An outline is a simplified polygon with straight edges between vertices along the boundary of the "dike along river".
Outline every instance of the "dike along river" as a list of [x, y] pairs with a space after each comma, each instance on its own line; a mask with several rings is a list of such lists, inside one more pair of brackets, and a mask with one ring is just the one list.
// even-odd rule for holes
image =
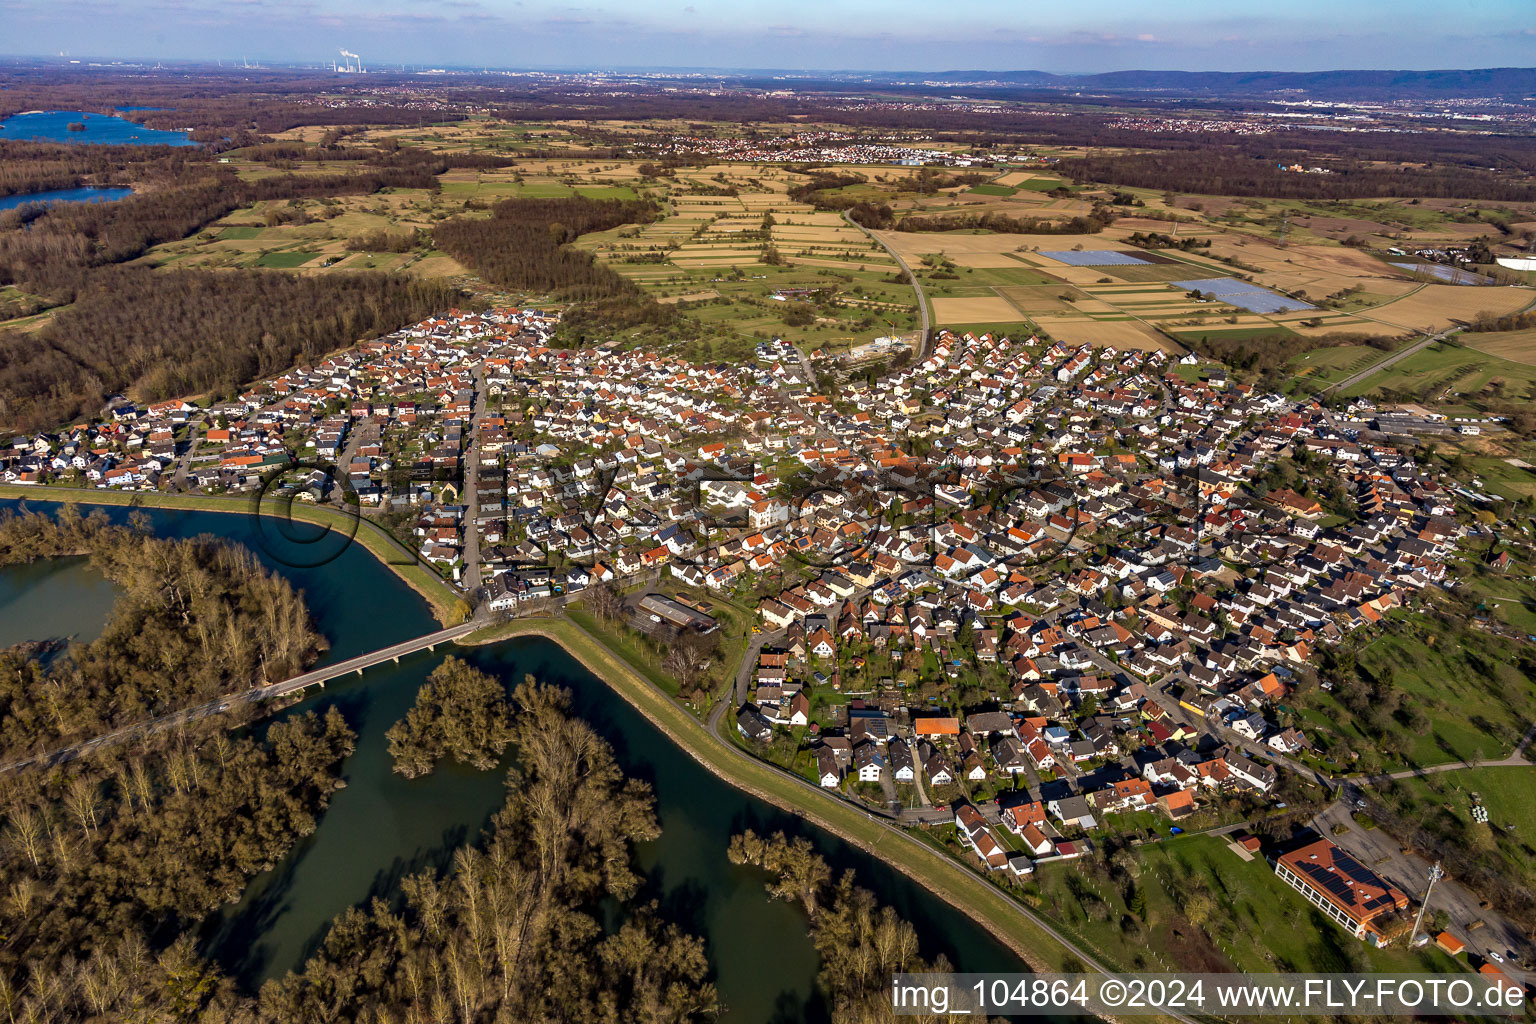
[[[357, 750], [343, 768], [348, 787], [336, 793], [315, 834], [304, 840], [272, 870], [253, 879], [242, 901], [213, 916], [203, 930], [203, 948], [248, 988], [298, 967], [323, 937], [330, 920], [351, 905], [396, 895], [401, 877], [420, 870], [445, 868], [455, 847], [475, 840], [502, 800], [502, 771], [480, 773], [445, 765], [425, 779], [407, 780], [391, 771], [384, 732], [412, 706], [417, 688], [444, 656], [455, 653], [513, 685], [527, 673], [573, 690], [575, 711], [610, 741], [625, 772], [652, 783], [663, 835], [638, 849], [648, 891], [671, 918], [704, 938], [730, 1024], [763, 1024], [826, 1020], [826, 1010], [815, 993], [816, 961], [798, 908], [768, 899], [759, 874], [731, 865], [725, 854], [730, 835], [747, 827], [809, 835], [838, 870], [855, 869], [860, 882], [915, 925], [929, 957], [944, 952], [958, 971], [1023, 971], [1015, 956], [975, 923], [888, 866], [801, 820], [733, 788], [706, 771], [606, 685], [551, 641], [529, 638], [476, 648], [442, 647], [329, 683], [293, 710], [338, 706], [358, 734]], [[245, 515], [151, 509], [147, 512], [157, 534], [181, 538], [207, 532], [244, 544], [301, 588], [320, 629], [332, 644], [324, 660], [342, 659], [438, 628], [423, 601], [358, 544], [318, 568], [294, 569], [273, 562], [263, 549], [281, 543], [271, 519], [259, 531]], [[93, 595], [82, 615], [104, 615], [103, 591], [81, 576], [86, 568], [74, 564], [55, 571], [36, 566], [0, 571], [0, 607], [38, 606], [15, 598], [64, 572], [53, 584]], [[39, 612], [37, 620], [8, 630], [37, 638], [58, 633], [58, 626]], [[107, 507], [113, 521], [126, 522], [128, 508]], [[74, 631], [93, 634], [100, 622], [85, 622]], [[315, 561], [308, 551], [294, 561]]]

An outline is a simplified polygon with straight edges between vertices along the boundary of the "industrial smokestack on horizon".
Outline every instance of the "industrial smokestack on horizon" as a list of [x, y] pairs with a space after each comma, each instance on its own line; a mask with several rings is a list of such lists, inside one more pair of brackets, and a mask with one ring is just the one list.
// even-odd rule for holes
[[[339, 50], [340, 55], [347, 59], [344, 63], [342, 67], [336, 70], [350, 72], [355, 71], [359, 73], [363, 72], [363, 68], [360, 55], [353, 53], [345, 48]], [[355, 70], [351, 65], [352, 60], [358, 61]]]

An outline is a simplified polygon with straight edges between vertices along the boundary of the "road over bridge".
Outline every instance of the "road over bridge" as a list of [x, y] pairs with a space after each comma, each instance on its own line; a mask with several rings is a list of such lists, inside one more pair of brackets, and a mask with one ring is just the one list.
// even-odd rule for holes
[[274, 683], [267, 683], [129, 726], [76, 744], [1, 765], [0, 773], [35, 767], [46, 767], [66, 762], [98, 749], [172, 729], [228, 710], [237, 704], [249, 704], [289, 695], [349, 674], [363, 674], [367, 669], [387, 661], [398, 662], [402, 657], [456, 640], [484, 624], [471, 621], [341, 661]]

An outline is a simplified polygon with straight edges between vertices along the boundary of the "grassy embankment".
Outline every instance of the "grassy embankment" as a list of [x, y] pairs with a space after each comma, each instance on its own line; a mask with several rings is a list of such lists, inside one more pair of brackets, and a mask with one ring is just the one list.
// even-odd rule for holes
[[553, 640], [614, 689], [702, 765], [722, 779], [790, 813], [802, 816], [902, 871], [988, 929], [1026, 962], [1037, 969], [1056, 969], [1072, 955], [989, 884], [939, 852], [929, 849], [835, 798], [816, 793], [748, 755], [736, 753], [710, 735], [704, 724], [575, 624], [562, 618], [522, 619], [472, 633], [458, 642], [473, 645], [494, 643], [520, 636], [536, 636]]
[[[250, 503], [247, 497], [174, 494], [54, 487], [21, 486], [0, 484], [0, 499], [25, 499], [31, 501], [179, 509], [234, 514], [250, 514]], [[437, 619], [446, 626], [462, 620], [462, 599], [441, 577], [416, 562], [413, 556], [379, 526], [364, 518], [359, 520], [354, 539], [427, 601]], [[291, 519], [333, 528], [344, 534], [351, 531], [352, 518], [338, 510], [294, 502], [291, 506]], [[263, 516], [283, 518], [277, 511], [262, 511]]]

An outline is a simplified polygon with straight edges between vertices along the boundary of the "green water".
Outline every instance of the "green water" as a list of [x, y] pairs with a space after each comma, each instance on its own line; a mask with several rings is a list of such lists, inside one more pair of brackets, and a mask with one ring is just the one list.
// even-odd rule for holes
[[85, 556], [48, 560], [0, 568], [0, 647], [7, 647], [21, 642], [59, 638], [90, 642], [100, 636], [110, 610], [120, 590], [92, 568]]
[[[731, 1024], [766, 1024], [827, 1019], [814, 987], [816, 959], [808, 944], [805, 918], [794, 906], [766, 899], [760, 874], [732, 866], [724, 853], [730, 835], [750, 826], [762, 833], [781, 829], [811, 837], [838, 870], [854, 869], [862, 883], [916, 925], [928, 956], [945, 953], [959, 971], [1021, 970], [1016, 958], [987, 932], [899, 873], [832, 836], [727, 785], [703, 769], [606, 685], [550, 641], [528, 638], [487, 647], [426, 652], [327, 684], [294, 710], [338, 706], [359, 735], [357, 750], [343, 767], [347, 786], [335, 795], [317, 830], [271, 870], [253, 880], [242, 900], [210, 918], [202, 932], [202, 947], [249, 989], [298, 967], [323, 937], [333, 916], [376, 895], [389, 899], [406, 873], [446, 866], [454, 848], [475, 838], [502, 801], [501, 772], [479, 773], [445, 766], [425, 779], [407, 780], [391, 772], [383, 733], [410, 707], [420, 683], [445, 656], [454, 652], [513, 685], [527, 673], [572, 689], [574, 710], [611, 742], [626, 773], [649, 781], [656, 792], [662, 836], [637, 850], [647, 881], [644, 897], [657, 899], [670, 917], [705, 938], [716, 981]], [[343, 658], [437, 628], [423, 601], [358, 546], [317, 568], [296, 570], [273, 564], [304, 591], [320, 628], [332, 642], [326, 660]], [[151, 510], [155, 531], [170, 537], [212, 532], [261, 551], [249, 519], [239, 515]], [[8, 578], [0, 577], [0, 602], [8, 598]], [[126, 509], [108, 513], [125, 521]]]

